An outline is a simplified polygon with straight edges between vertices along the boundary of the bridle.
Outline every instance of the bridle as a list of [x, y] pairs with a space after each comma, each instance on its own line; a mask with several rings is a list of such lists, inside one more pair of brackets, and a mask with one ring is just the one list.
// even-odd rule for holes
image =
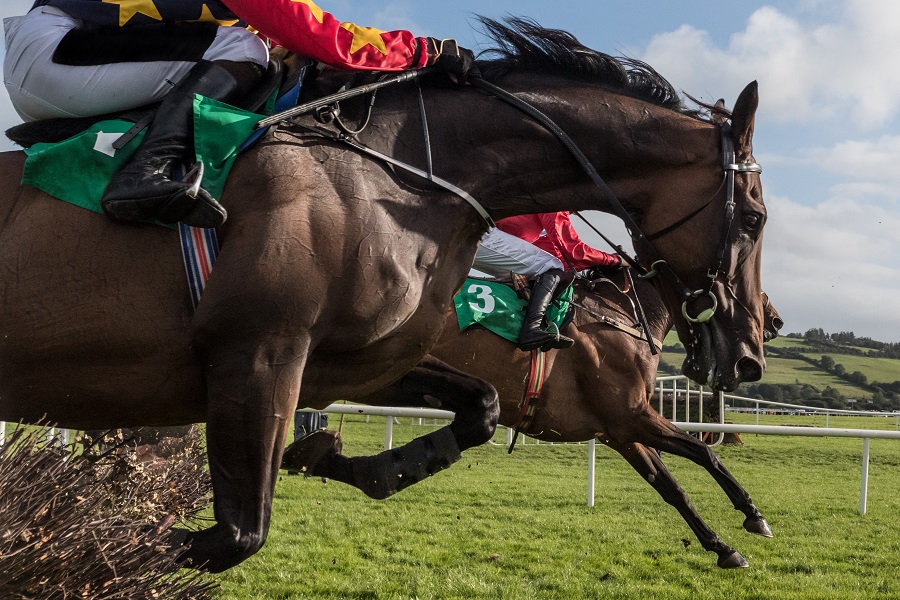
[[[712, 290], [720, 274], [734, 218], [735, 173], [762, 172], [760, 165], [755, 162], [737, 162], [730, 124], [719, 122], [723, 153], [724, 184], [726, 191], [725, 216], [721, 241], [717, 251], [714, 265], [707, 270], [708, 285], [691, 291], [652, 245], [652, 241], [676, 229], [698, 214], [712, 202], [719, 190], [704, 204], [685, 217], [650, 236], [646, 236], [582, 151], [565, 131], [539, 109], [509, 92], [477, 76], [470, 83], [532, 117], [553, 134], [570, 152], [607, 201], [613, 213], [622, 220], [635, 246], [641, 243], [650, 250], [650, 270], [646, 269], [619, 246], [612, 244], [624, 261], [648, 279], [661, 275], [666, 278], [682, 300], [682, 314], [689, 324], [707, 323], [715, 314], [718, 308], [718, 299]], [[397, 160], [360, 143], [355, 137], [356, 132], [343, 131], [338, 133], [317, 127], [310, 127], [294, 122], [295, 126], [348, 145], [377, 159], [426, 179], [467, 201], [489, 226], [493, 226], [493, 219], [480, 203], [468, 193], [453, 184], [435, 176], [431, 165], [427, 121], [419, 88], [421, 111], [426, 144], [427, 170], [422, 170]], [[328, 106], [336, 106], [341, 100], [354, 96], [373, 92], [378, 88], [415, 79], [427, 69], [416, 71], [408, 71], [380, 82], [339, 93], [267, 118], [258, 123], [257, 127], [285, 121], [289, 118]], [[712, 306], [702, 310], [694, 317], [689, 314], [689, 304], [704, 296], [711, 298]]]
[[[708, 286], [692, 290], [681, 280], [653, 246], [652, 241], [673, 230], [703, 210], [713, 198], [685, 218], [650, 237], [643, 234], [631, 215], [599, 175], [594, 167], [568, 134], [537, 108], [497, 86], [479, 78], [472, 81], [472, 83], [527, 114], [542, 124], [562, 142], [605, 197], [613, 211], [623, 222], [635, 246], [642, 241], [651, 254], [650, 271], [646, 270], [618, 246], [620, 256], [647, 279], [663, 273], [682, 299], [682, 314], [689, 323], [706, 323], [713, 317], [718, 307], [718, 301], [712, 289], [719, 276], [727, 246], [734, 217], [735, 201], [735, 174], [739, 172], [762, 172], [761, 166], [755, 162], [737, 162], [730, 124], [719, 123], [723, 153], [724, 186], [726, 190], [725, 217], [721, 242], [716, 254], [715, 264], [707, 270]], [[690, 316], [688, 309], [689, 304], [707, 294], [712, 300], [712, 307], [703, 310], [694, 317]]]
[[[762, 173], [762, 167], [757, 162], [736, 162], [731, 125], [723, 122], [720, 126], [723, 155], [723, 168], [725, 175], [723, 182], [726, 191], [725, 212], [721, 241], [716, 253], [715, 266], [708, 269], [707, 276], [709, 284], [706, 288], [689, 291], [686, 287], [682, 287], [682, 314], [689, 323], [704, 323], [710, 320], [718, 308], [718, 300], [712, 289], [720, 273], [734, 218], [735, 204], [735, 174], [749, 172]], [[660, 238], [684, 224], [701, 212], [711, 203], [712, 198], [698, 208], [676, 222], [651, 235], [645, 236], [647, 242]], [[703, 310], [694, 317], [690, 317], [687, 304], [705, 295], [712, 300], [712, 306]], [[661, 267], [677, 280], [675, 274], [664, 260], [658, 259], [651, 263], [651, 270], [642, 277], [649, 278], [655, 275]]]

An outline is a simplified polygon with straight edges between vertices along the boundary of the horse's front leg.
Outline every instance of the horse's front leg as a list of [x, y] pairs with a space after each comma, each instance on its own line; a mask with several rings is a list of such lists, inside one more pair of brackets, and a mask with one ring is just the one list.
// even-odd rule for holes
[[686, 493], [677, 482], [655, 451], [636, 443], [621, 443], [605, 438], [600, 438], [603, 442], [621, 454], [629, 463], [660, 495], [664, 500], [678, 511], [707, 551], [715, 552], [718, 557], [717, 566], [724, 568], [740, 568], [749, 566], [743, 556], [725, 543], [702, 519], [690, 501]]
[[[284, 468], [304, 469], [308, 474], [325, 477], [353, 485], [371, 497], [383, 499], [459, 461], [461, 451], [488, 442], [494, 434], [499, 416], [499, 404], [496, 390], [489, 383], [459, 371], [428, 355], [418, 366], [396, 383], [374, 394], [356, 400], [363, 403], [387, 406], [434, 406], [439, 402], [440, 408], [455, 412], [455, 419], [448, 425], [399, 447], [373, 456], [347, 457], [339, 453], [339, 446], [325, 434], [312, 434], [287, 450], [287, 454], [293, 461]], [[320, 451], [324, 443], [327, 452]]]
[[209, 356], [208, 385], [207, 450], [213, 487], [215, 526], [188, 536], [189, 549], [187, 555], [191, 565], [218, 572], [234, 566], [258, 551], [264, 543], [269, 529], [272, 499], [288, 428], [297, 403], [303, 365], [302, 359], [286, 359], [298, 356], [296, 348], [280, 351], [262, 349], [214, 352]]

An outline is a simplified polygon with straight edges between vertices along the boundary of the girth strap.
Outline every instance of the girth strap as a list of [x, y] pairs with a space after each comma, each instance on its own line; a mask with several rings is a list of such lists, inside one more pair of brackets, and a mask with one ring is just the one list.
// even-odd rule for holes
[[547, 375], [545, 367], [545, 353], [538, 348], [531, 351], [531, 362], [523, 399], [519, 407], [519, 412], [512, 426], [515, 432], [511, 443], [508, 452], [512, 452], [518, 437], [519, 433], [527, 433], [531, 425], [538, 408], [541, 390]]

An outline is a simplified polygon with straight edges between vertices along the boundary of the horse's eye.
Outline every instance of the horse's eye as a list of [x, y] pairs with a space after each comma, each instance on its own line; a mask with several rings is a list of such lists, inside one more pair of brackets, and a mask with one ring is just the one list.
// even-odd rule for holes
[[743, 216], [743, 222], [745, 227], [749, 230], [756, 230], [760, 225], [762, 220], [760, 215], [757, 213], [748, 213]]

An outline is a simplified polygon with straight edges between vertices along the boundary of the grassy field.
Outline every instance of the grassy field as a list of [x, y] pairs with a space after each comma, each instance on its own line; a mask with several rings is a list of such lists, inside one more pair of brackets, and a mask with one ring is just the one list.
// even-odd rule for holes
[[[868, 514], [858, 514], [862, 440], [744, 436], [744, 446], [722, 446], [718, 451], [724, 463], [751, 494], [776, 533], [773, 539], [758, 538], [741, 530], [742, 515], [731, 508], [723, 493], [700, 467], [668, 455], [663, 457], [708, 523], [752, 564], [748, 570], [722, 571], [715, 566], [715, 555], [704, 551], [680, 517], [617, 454], [604, 447], [598, 447], [596, 507], [586, 507], [586, 445], [524, 444], [508, 455], [504, 447], [489, 445], [471, 450], [450, 469], [385, 501], [373, 501], [346, 485], [285, 475], [277, 486], [271, 535], [260, 553], [220, 577], [224, 598], [240, 600], [312, 598], [357, 599], [434, 599], [709, 598], [900, 598], [900, 583], [895, 576], [895, 560], [900, 552], [900, 496], [896, 493], [900, 470], [900, 442], [872, 440]], [[351, 454], [376, 453], [383, 442], [385, 420], [373, 417], [370, 425], [357, 417], [344, 426], [345, 450]], [[894, 429], [895, 419], [832, 418], [831, 426]], [[395, 427], [395, 444], [424, 432], [406, 419]], [[763, 417], [763, 423], [819, 424], [818, 417]], [[730, 420], [756, 422], [753, 416], [728, 415]]]

